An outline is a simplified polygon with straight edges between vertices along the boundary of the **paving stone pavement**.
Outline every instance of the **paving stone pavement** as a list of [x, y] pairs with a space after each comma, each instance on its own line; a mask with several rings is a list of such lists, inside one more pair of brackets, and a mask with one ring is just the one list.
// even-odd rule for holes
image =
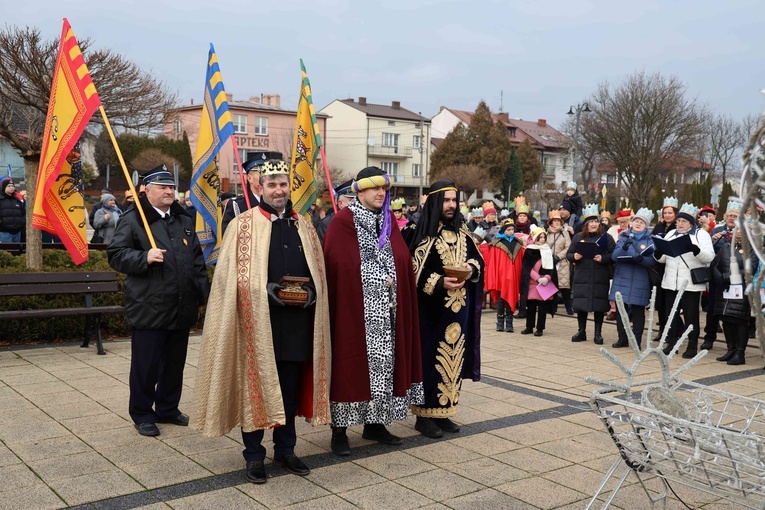
[[[221, 438], [206, 438], [196, 431], [171, 425], [159, 425], [162, 434], [155, 438], [139, 437], [127, 413], [130, 343], [125, 338], [106, 342], [105, 357], [73, 344], [0, 350], [0, 509], [96, 508], [100, 509], [171, 508], [410, 509], [584, 509], [617, 456], [616, 446], [587, 402], [594, 387], [583, 380], [586, 375], [622, 381], [624, 374], [601, 355], [593, 342], [571, 343], [570, 338], [576, 328], [575, 318], [560, 315], [548, 320], [543, 337], [520, 335], [521, 321], [516, 319], [516, 333], [494, 332], [494, 311], [486, 310], [483, 321], [481, 382], [464, 382], [456, 421], [463, 426], [461, 432], [433, 441], [414, 431], [414, 418], [393, 424], [391, 432], [404, 437], [404, 444], [394, 448], [361, 439], [361, 426], [349, 429], [352, 455], [340, 459], [329, 452], [330, 432], [327, 426], [315, 428], [299, 420], [297, 453], [312, 470], [308, 477], [294, 476], [266, 461], [271, 478], [264, 486], [244, 482], [241, 438], [238, 429]], [[725, 347], [720, 341], [711, 352], [683, 377], [752, 398], [765, 399], [763, 360], [758, 349], [750, 346], [746, 366], [732, 367], [714, 360]], [[673, 487], [677, 495], [669, 494], [667, 507], [719, 510], [739, 507], [705, 493], [682, 486]], [[618, 493], [611, 508], [632, 509], [649, 508], [648, 500], [633, 477]], [[192, 397], [200, 335], [191, 336], [181, 409], [187, 408]], [[606, 348], [616, 339], [615, 323], [605, 323]], [[613, 350], [620, 359], [631, 362], [634, 356], [628, 349]], [[657, 367], [645, 367], [646, 373], [657, 372]]]

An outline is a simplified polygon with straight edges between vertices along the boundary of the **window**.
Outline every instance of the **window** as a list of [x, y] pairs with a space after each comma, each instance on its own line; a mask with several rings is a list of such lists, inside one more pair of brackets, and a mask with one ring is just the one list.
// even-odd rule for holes
[[419, 135], [414, 135], [412, 145], [414, 149], [418, 149], [419, 150], [421, 146], [421, 138], [423, 138]]
[[382, 145], [390, 147], [398, 147], [398, 139], [399, 135], [392, 133], [382, 133]]
[[391, 176], [397, 176], [398, 174], [398, 163], [384, 162], [383, 161], [381, 168], [386, 173]]
[[617, 177], [616, 174], [609, 174], [607, 175], [606, 176], [606, 183], [609, 184], [616, 184]]
[[235, 114], [233, 115], [234, 133], [247, 133], [247, 115]]
[[564, 170], [567, 169], [568, 163], [568, 159], [567, 157], [563, 157], [562, 160], [562, 167]]
[[254, 133], [258, 135], [268, 135], [268, 117], [255, 117], [254, 128]]
[[388, 121], [388, 126], [395, 126], [396, 124], [396, 122], [394, 121]]
[[[242, 164], [244, 164], [247, 159], [247, 153], [246, 149], [238, 149], [239, 154], [239, 158]], [[234, 175], [238, 175], [240, 170], [239, 166], [237, 165], [236, 158], [234, 159], [233, 165], [234, 169], [233, 170]]]
[[412, 167], [412, 173], [413, 177], [420, 177], [422, 176], [421, 169], [421, 164], [413, 164]]
[[178, 135], [182, 135], [182, 120], [179, 118], [175, 120], [175, 134]]

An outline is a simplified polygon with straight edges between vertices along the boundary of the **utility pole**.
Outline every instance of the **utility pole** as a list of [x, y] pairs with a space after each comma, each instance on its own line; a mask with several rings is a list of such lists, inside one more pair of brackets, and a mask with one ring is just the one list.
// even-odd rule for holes
[[420, 128], [420, 141], [418, 151], [419, 149], [420, 157], [419, 180], [419, 192], [417, 198], [417, 202], [419, 205], [423, 193], [423, 189], [424, 162], [423, 164], [424, 156], [424, 122], [422, 117], [421, 112], [418, 112], [420, 119], [418, 123]]

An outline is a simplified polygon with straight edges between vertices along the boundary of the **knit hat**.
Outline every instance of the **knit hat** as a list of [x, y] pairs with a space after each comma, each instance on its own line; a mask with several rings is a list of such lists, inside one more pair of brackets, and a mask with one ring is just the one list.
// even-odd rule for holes
[[687, 220], [692, 224], [694, 224], [698, 211], [697, 207], [690, 203], [683, 203], [678, 213], [677, 214], [677, 218], [682, 218]]
[[565, 200], [567, 201], [563, 201], [559, 207], [559, 210], [566, 209], [570, 214], [572, 211], [573, 206], [572, 205], [569, 201]]
[[0, 180], [0, 192], [5, 193], [6, 189], [9, 185], [13, 183], [12, 179], [9, 177], [7, 177]]
[[589, 203], [584, 209], [581, 218], [583, 224], [591, 220], [599, 220], [598, 211], [598, 205], [594, 203]]
[[110, 200], [114, 200], [116, 204], [116, 199], [112, 194], [106, 193], [101, 196], [101, 203], [104, 207]]
[[644, 207], [638, 210], [634, 215], [633, 220], [642, 220], [646, 226], [650, 225], [652, 221], [654, 216], [653, 212], [649, 209]]
[[484, 217], [488, 215], [489, 214], [496, 214], [496, 209], [493, 203], [491, 202], [487, 202], [482, 205], [483, 213]]
[[536, 242], [541, 234], [546, 234], [546, 230], [542, 227], [537, 226], [533, 226], [530, 231], [530, 236], [532, 240], [532, 242]]

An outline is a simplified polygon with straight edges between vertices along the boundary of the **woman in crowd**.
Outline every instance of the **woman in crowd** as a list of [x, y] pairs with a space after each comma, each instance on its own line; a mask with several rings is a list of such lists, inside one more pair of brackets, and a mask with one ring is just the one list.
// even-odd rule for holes
[[665, 270], [661, 286], [665, 290], [664, 300], [665, 312], [668, 317], [679, 290], [684, 281], [688, 284], [682, 296], [678, 310], [672, 321], [667, 323], [667, 345], [664, 350], [665, 354], [670, 353], [680, 335], [678, 317], [681, 313], [686, 326], [692, 325], [693, 329], [688, 337], [688, 346], [682, 358], [692, 358], [696, 355], [698, 347], [700, 302], [701, 293], [706, 289], [706, 281], [694, 281], [692, 270], [703, 268], [708, 269], [715, 255], [711, 239], [707, 232], [697, 227], [695, 221], [698, 208], [689, 203], [684, 203], [677, 214], [675, 230], [669, 231], [664, 238], [667, 242], [687, 235], [690, 239], [690, 251], [676, 256], [671, 256], [663, 253], [657, 248], [654, 254], [659, 263], [664, 264]]
[[568, 250], [571, 243], [571, 237], [565, 227], [559, 211], [554, 210], [549, 213], [548, 226], [547, 242], [558, 261], [557, 270], [558, 282], [558, 286], [566, 311], [568, 315], [574, 315], [571, 299], [570, 270], [570, 264], [566, 256]]
[[[647, 228], [650, 224], [654, 214], [647, 208], [641, 208], [632, 218], [631, 227], [621, 234], [612, 255], [614, 263], [614, 274], [609, 299], [615, 301], [617, 292], [621, 293], [623, 301], [632, 324], [632, 330], [640, 348], [645, 322], [645, 308], [649, 304], [652, 289], [647, 268], [653, 266], [657, 263], [653, 257], [654, 245], [650, 233]], [[621, 314], [617, 312], [616, 316], [618, 336], [618, 340], [611, 347], [618, 348], [629, 346], [627, 336]]]
[[[712, 277], [716, 284], [715, 288], [714, 313], [721, 320], [728, 351], [716, 360], [732, 365], [740, 365], [745, 364], [745, 353], [749, 338], [748, 331], [750, 316], [750, 308], [749, 299], [744, 294], [745, 287], [743, 249], [741, 242], [741, 230], [737, 229], [733, 241], [733, 259], [731, 255], [731, 241], [727, 241], [718, 252], [712, 264]], [[757, 267], [758, 261], [756, 253], [752, 251], [752, 267]]]
[[[676, 228], [676, 220], [679, 204], [677, 197], [665, 197], [661, 211], [661, 217], [652, 231], [652, 235], [661, 237], [663, 238], [667, 233]], [[659, 333], [655, 340], [659, 340], [663, 333], [667, 321], [666, 310], [666, 293], [662, 287], [661, 282], [664, 272], [664, 266], [660, 264], [656, 266], [656, 273], [658, 280], [651, 283], [657, 287], [655, 306], [658, 317]]]
[[[587, 341], [586, 328], [588, 313], [593, 311], [594, 317], [594, 342], [599, 345], [603, 345], [602, 328], [603, 320], [610, 307], [608, 298], [611, 273], [610, 267], [612, 260], [611, 255], [615, 246], [613, 238], [605, 233], [598, 215], [598, 209], [596, 204], [588, 204], [583, 213], [583, 225], [582, 232], [575, 234], [567, 253], [567, 260], [573, 264], [573, 278], [572, 291], [573, 309], [577, 313], [578, 331], [572, 338], [572, 342]], [[578, 243], [596, 243], [597, 247], [588, 247], [587, 251], [577, 248]]]
[[101, 200], [101, 207], [97, 209], [94, 218], [93, 228], [95, 229], [96, 234], [102, 238], [101, 243], [109, 244], [114, 236], [117, 224], [121, 215], [121, 210], [117, 207], [115, 197], [110, 194], [104, 194]]
[[[553, 254], [547, 242], [547, 235], [544, 228], [535, 226], [531, 229], [529, 243], [523, 256], [521, 280], [521, 296], [526, 300], [526, 328], [520, 332], [525, 335], [533, 332], [535, 336], [542, 336], [546, 323], [546, 314], [553, 311], [555, 292], [545, 294], [542, 288], [556, 285], [558, 281]], [[533, 329], [536, 321], [536, 331]]]
[[20, 193], [16, 191], [15, 185], [10, 177], [3, 177], [0, 181], [0, 243], [17, 243], [21, 242], [22, 232], [25, 228], [25, 202]]

